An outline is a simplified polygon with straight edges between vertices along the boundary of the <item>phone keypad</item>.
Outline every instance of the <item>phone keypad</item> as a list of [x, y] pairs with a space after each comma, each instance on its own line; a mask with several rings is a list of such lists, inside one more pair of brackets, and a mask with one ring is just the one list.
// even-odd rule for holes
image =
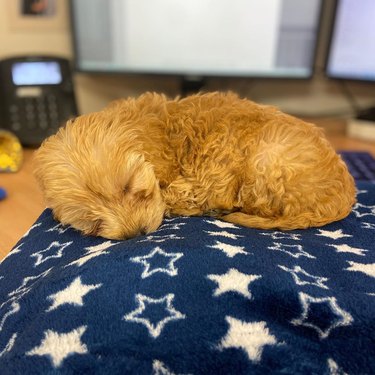
[[[59, 97], [51, 93], [52, 94], [45, 95], [38, 97], [26, 97], [9, 106], [10, 129], [16, 133], [25, 132], [41, 133], [48, 135], [55, 133], [60, 126], [69, 118], [75, 115], [73, 106], [67, 106], [67, 99]], [[64, 107], [62, 108], [60, 101], [64, 101]]]

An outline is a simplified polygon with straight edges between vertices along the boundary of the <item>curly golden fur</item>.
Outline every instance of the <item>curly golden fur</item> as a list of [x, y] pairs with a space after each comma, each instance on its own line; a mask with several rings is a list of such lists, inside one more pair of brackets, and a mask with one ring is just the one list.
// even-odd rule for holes
[[320, 226], [347, 217], [355, 200], [355, 184], [346, 166], [317, 127], [285, 114], [273, 107], [260, 105], [230, 93], [196, 94], [183, 99], [168, 100], [163, 94], [147, 93], [137, 98], [116, 101], [100, 112], [84, 115], [72, 120], [42, 144], [35, 157], [35, 175], [44, 193], [47, 205], [51, 207], [57, 219], [89, 235], [96, 235], [112, 239], [122, 239], [157, 230], [165, 215], [212, 215], [229, 222], [255, 228], [270, 229], [292, 229]]

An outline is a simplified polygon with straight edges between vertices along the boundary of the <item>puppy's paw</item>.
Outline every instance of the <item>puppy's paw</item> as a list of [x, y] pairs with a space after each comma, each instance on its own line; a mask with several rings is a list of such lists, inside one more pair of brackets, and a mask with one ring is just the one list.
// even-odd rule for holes
[[168, 215], [185, 215], [183, 216], [201, 215], [203, 212], [201, 208], [198, 204], [194, 191], [192, 183], [190, 182], [182, 176], [178, 176], [166, 189], [162, 190], [163, 201], [164, 200], [166, 204], [166, 211]]

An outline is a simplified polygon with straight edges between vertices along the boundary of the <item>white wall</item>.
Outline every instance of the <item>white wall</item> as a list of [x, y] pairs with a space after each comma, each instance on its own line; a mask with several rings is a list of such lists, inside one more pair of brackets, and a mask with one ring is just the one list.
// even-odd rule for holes
[[[343, 95], [339, 83], [327, 81], [321, 73], [317, 73], [316, 77], [309, 81], [274, 80], [248, 79], [212, 79], [208, 81], [207, 90], [222, 90], [231, 89], [260, 102], [273, 104], [279, 106], [285, 111], [305, 116], [325, 115], [350, 112], [350, 106]], [[48, 20], [38, 19], [28, 20], [17, 18], [15, 10], [18, 0], [0, 0], [0, 58], [13, 55], [28, 54], [54, 54], [72, 58], [72, 50], [67, 0], [57, 0], [58, 17]], [[75, 74], [75, 81], [79, 108], [82, 113], [98, 110], [107, 104], [110, 100], [120, 97], [137, 95], [148, 90], [161, 91], [173, 96], [178, 94], [179, 82], [175, 77], [132, 77], [80, 74]], [[321, 36], [318, 52], [317, 65], [323, 67], [333, 1], [325, 0]], [[361, 105], [375, 104], [375, 84], [351, 83], [349, 87]]]

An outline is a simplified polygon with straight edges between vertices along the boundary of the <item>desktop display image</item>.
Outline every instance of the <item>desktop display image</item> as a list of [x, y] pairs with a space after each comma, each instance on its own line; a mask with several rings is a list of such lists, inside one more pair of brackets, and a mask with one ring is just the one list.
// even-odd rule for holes
[[237, 0], [136, 0], [71, 0], [72, 21], [75, 50], [76, 68], [81, 71], [90, 72], [105, 72], [212, 76], [309, 78], [312, 74], [320, 17], [321, 0], [267, 0], [259, 1]]
[[371, 0], [339, 0], [337, 4], [332, 33], [332, 37], [328, 54], [326, 69], [326, 73], [330, 78], [368, 81], [375, 81], [375, 1]]

